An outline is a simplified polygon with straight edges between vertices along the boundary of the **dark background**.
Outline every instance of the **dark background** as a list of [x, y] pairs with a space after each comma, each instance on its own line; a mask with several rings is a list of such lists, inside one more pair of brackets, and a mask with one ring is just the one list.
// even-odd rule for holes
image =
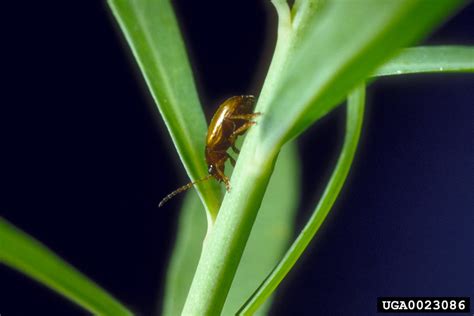
[[[180, 199], [175, 200], [164, 209], [156, 209], [157, 202], [170, 190], [187, 180], [155, 108], [124, 42], [106, 6], [101, 1], [63, 2], [12, 2], [2, 5], [1, 93], [0, 122], [0, 215], [41, 241], [140, 315], [152, 315], [162, 294], [166, 264], [173, 244]], [[433, 74], [381, 79], [369, 87], [369, 101], [362, 141], [348, 184], [316, 240], [280, 288], [271, 315], [375, 315], [377, 296], [474, 296], [473, 252], [474, 158], [473, 123], [474, 78], [472, 74]], [[234, 94], [257, 93], [270, 58], [274, 37], [275, 13], [264, 0], [231, 2], [175, 2], [190, 53], [202, 102], [209, 116], [221, 100]], [[339, 149], [343, 133], [344, 111], [341, 107], [328, 116], [300, 138], [304, 182], [298, 228], [304, 224], [324, 185]], [[0, 265], [0, 312], [1, 316], [22, 315], [83, 315], [83, 310], [30, 279]], [[474, 44], [474, 8], [472, 4], [425, 40], [429, 44]]]

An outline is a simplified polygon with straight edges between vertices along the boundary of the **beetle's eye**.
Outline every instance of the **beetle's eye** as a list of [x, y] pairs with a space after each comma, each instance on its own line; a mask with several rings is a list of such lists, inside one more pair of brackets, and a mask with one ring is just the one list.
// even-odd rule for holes
[[212, 165], [210, 165], [208, 171], [211, 175], [212, 174], [214, 170], [214, 166]]

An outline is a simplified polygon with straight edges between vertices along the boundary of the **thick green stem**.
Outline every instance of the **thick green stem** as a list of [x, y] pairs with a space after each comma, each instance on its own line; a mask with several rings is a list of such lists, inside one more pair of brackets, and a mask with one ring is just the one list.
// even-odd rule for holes
[[257, 131], [253, 132], [247, 140], [247, 144], [242, 149], [239, 159], [240, 163], [236, 166], [232, 180], [232, 190], [225, 197], [213, 229], [206, 238], [201, 258], [184, 307], [182, 315], [219, 315], [221, 311], [244, 249], [268, 183], [276, 156], [256, 157], [256, 146], [258, 142]]

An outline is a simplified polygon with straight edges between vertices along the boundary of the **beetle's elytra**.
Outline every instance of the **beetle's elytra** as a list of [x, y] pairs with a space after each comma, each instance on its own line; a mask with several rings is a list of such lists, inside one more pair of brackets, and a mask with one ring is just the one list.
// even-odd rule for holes
[[213, 177], [220, 182], [224, 183], [227, 191], [230, 191], [230, 184], [229, 179], [225, 174], [225, 163], [229, 158], [233, 166], [236, 160], [227, 152], [230, 147], [236, 153], [240, 152], [235, 146], [235, 142], [238, 136], [242, 135], [252, 126], [256, 124], [253, 119], [262, 113], [253, 113], [255, 105], [255, 98], [250, 95], [241, 95], [232, 97], [223, 102], [216, 111], [209, 126], [206, 139], [205, 154], [209, 175], [205, 177], [189, 183], [177, 189], [166, 196], [159, 204], [159, 208], [170, 199], [180, 193], [187, 190], [199, 182], [205, 181]]

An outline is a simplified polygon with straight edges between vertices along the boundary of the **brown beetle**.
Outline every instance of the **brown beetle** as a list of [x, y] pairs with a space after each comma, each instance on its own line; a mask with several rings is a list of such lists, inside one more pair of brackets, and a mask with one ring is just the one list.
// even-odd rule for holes
[[220, 182], [224, 182], [227, 191], [230, 191], [230, 184], [229, 179], [225, 174], [225, 163], [229, 158], [232, 165], [235, 166], [235, 159], [228, 154], [227, 149], [232, 148], [235, 153], [239, 153], [239, 151], [235, 146], [235, 142], [238, 136], [242, 135], [252, 126], [257, 124], [251, 120], [262, 113], [253, 113], [255, 102], [255, 98], [250, 95], [243, 95], [241, 96], [235, 96], [228, 99], [220, 105], [213, 117], [209, 126], [206, 140], [205, 157], [208, 167], [209, 175], [205, 177], [189, 183], [177, 189], [169, 194], [159, 203], [159, 207], [176, 195], [187, 190], [197, 183], [208, 180], [212, 177]]

